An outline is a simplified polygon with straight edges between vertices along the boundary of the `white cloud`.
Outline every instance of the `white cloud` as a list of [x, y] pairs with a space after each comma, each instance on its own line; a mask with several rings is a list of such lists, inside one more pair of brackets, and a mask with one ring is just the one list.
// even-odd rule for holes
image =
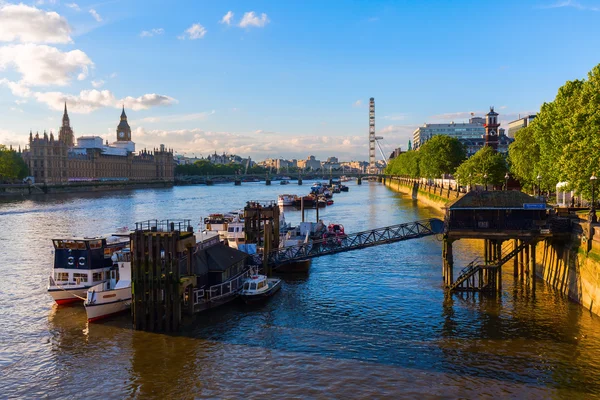
[[19, 105], [24, 104], [28, 102], [26, 99], [18, 99], [14, 101], [16, 102], [15, 103]]
[[260, 18], [256, 15], [254, 11], [246, 12], [243, 17], [238, 26], [243, 28], [248, 27], [263, 27], [270, 22], [270, 21], [265, 13], [261, 14]]
[[61, 17], [58, 13], [44, 11], [37, 8], [23, 4], [4, 4], [0, 1], [0, 42], [11, 42], [15, 41], [24, 42], [51, 43], [68, 43], [72, 42], [70, 35], [71, 29], [65, 18]]
[[25, 44], [0, 47], [0, 70], [12, 67], [23, 76], [19, 84], [26, 85], [38, 85], [42, 86], [49, 85], [56, 85], [63, 86], [68, 84], [73, 75], [77, 74], [77, 79], [82, 80], [86, 78], [90, 68], [94, 65], [87, 55], [80, 50], [74, 50], [67, 52], [62, 52], [56, 48], [45, 45]]
[[102, 18], [95, 9], [90, 9], [89, 12], [92, 16], [97, 22], [102, 22]]
[[69, 3], [64, 5], [67, 5], [65, 6], [72, 9], [78, 12], [82, 10], [81, 9], [77, 3]]
[[228, 11], [222, 18], [220, 21], [220, 23], [230, 25], [233, 18], [234, 14], [232, 11]]
[[92, 80], [91, 83], [94, 88], [99, 88], [104, 85], [105, 81], [103, 80]]
[[113, 79], [117, 77], [117, 73], [115, 72], [114, 72], [110, 74], [109, 77], [109, 78]]
[[22, 113], [23, 111], [23, 110], [17, 107], [9, 107], [9, 110], [13, 112], [18, 112]]
[[449, 123], [453, 121], [456, 122], [461, 122], [466, 121], [473, 116], [483, 116], [487, 113], [483, 111], [469, 111], [465, 112], [446, 113], [434, 115], [429, 118], [433, 121], [443, 122], [447, 122]]
[[177, 38], [182, 40], [187, 38], [191, 40], [200, 39], [204, 37], [207, 31], [201, 24], [197, 23], [189, 27], [182, 35], [178, 36], [179, 37]]
[[19, 82], [14, 82], [10, 81], [7, 79], [0, 79], [0, 85], [4, 85], [8, 87], [11, 91], [13, 95], [20, 97], [29, 97], [31, 93], [31, 90], [26, 86]]
[[119, 101], [119, 104], [124, 104], [125, 108], [136, 110], [141, 110], [156, 106], [162, 106], [171, 105], [177, 103], [177, 100], [171, 97], [163, 95], [153, 93], [151, 94], [146, 94], [142, 96], [136, 98], [129, 96]]
[[143, 31], [140, 33], [140, 37], [152, 37], [156, 35], [161, 35], [164, 33], [164, 29], [162, 28], [155, 28], [148, 31]]
[[51, 110], [62, 111], [66, 100], [70, 112], [86, 114], [104, 107], [112, 107], [119, 108], [124, 104], [126, 109], [141, 110], [156, 106], [163, 106], [172, 104], [178, 101], [168, 96], [153, 94], [146, 94], [137, 98], [129, 97], [119, 100], [117, 100], [112, 92], [108, 90], [83, 90], [77, 95], [73, 95], [60, 92], [35, 92], [33, 95], [37, 101], [48, 105]]
[[584, 11], [586, 10], [593, 11], [600, 11], [600, 7], [591, 6], [587, 6], [580, 3], [576, 1], [570, 0], [560, 1], [556, 3], [544, 6], [540, 6], [540, 8], [548, 9], [555, 8], [573, 8]]
[[361, 107], [362, 105], [362, 100], [358, 99], [360, 100], [358, 100], [353, 103], [353, 107]]

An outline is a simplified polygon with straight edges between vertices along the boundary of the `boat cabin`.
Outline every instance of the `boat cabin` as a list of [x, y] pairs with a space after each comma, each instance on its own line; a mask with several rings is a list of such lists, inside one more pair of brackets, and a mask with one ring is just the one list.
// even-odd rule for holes
[[196, 252], [195, 256], [194, 269], [193, 274], [197, 276], [198, 283], [198, 287], [218, 285], [231, 280], [246, 271], [245, 261], [248, 256], [246, 253], [229, 247], [223, 244], [217, 244]]
[[105, 271], [112, 266], [113, 262], [111, 258], [116, 251], [123, 249], [129, 245], [129, 241], [128, 236], [124, 237], [108, 237], [52, 239], [55, 254], [54, 259], [54, 280], [57, 282], [69, 282], [88, 283], [106, 280]]
[[243, 286], [242, 290], [245, 292], [260, 292], [265, 290], [268, 288], [268, 284], [267, 277], [263, 275], [252, 275], [246, 281]]

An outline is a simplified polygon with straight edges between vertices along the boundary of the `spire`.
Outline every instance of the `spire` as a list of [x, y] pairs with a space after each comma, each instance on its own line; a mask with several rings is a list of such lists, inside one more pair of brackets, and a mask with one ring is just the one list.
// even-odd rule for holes
[[120, 118], [122, 119], [120, 120], [126, 120], [127, 118], [127, 117], [124, 110], [124, 105], [123, 103], [122, 113]]
[[65, 100], [64, 105], [64, 115], [67, 115], [67, 104]]

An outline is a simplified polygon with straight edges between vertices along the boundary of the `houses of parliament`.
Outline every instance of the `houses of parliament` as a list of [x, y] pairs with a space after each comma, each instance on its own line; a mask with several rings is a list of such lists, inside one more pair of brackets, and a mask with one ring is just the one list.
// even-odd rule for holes
[[80, 136], [75, 143], [66, 104], [60, 130], [57, 138], [44, 132], [43, 137], [30, 131], [29, 146], [23, 153], [23, 157], [29, 168], [30, 172], [36, 183], [47, 184], [63, 184], [92, 181], [128, 181], [141, 182], [157, 181], [174, 182], [174, 162], [172, 149], [168, 149], [163, 145], [152, 151], [143, 150], [135, 154], [135, 144], [132, 140], [131, 133], [124, 107], [116, 131], [116, 141], [111, 144], [104, 143], [100, 136]]

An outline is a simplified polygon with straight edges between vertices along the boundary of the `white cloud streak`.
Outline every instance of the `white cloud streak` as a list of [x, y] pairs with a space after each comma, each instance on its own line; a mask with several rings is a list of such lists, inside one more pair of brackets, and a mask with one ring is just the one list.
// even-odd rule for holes
[[219, 22], [222, 24], [231, 25], [231, 24], [234, 14], [232, 11], [228, 11], [222, 18]]
[[260, 17], [257, 16], [254, 11], [250, 11], [245, 13], [242, 19], [239, 24], [239, 27], [245, 28], [254, 27], [263, 27], [270, 22], [266, 13], [262, 13]]
[[0, 2], [0, 42], [45, 43], [69, 43], [73, 41], [70, 36], [71, 28], [65, 19], [55, 12], [49, 12], [30, 6], [23, 4], [11, 4]]
[[140, 37], [151, 37], [160, 35], [164, 34], [164, 29], [162, 28], [155, 28], [148, 31], [143, 31], [140, 33]]
[[66, 7], [73, 9], [75, 11], [80, 12], [81, 10], [81, 9], [77, 3], [69, 3], [64, 5], [66, 5]]
[[95, 9], [90, 9], [89, 12], [92, 16], [97, 22], [102, 22], [102, 18]]
[[187, 38], [188, 39], [193, 40], [200, 39], [204, 37], [207, 31], [201, 24], [197, 23], [191, 26], [186, 30], [184, 32], [181, 36], [178, 36], [178, 39], [183, 40]]
[[92, 80], [91, 83], [94, 88], [99, 88], [104, 85], [105, 81], [103, 80]]

